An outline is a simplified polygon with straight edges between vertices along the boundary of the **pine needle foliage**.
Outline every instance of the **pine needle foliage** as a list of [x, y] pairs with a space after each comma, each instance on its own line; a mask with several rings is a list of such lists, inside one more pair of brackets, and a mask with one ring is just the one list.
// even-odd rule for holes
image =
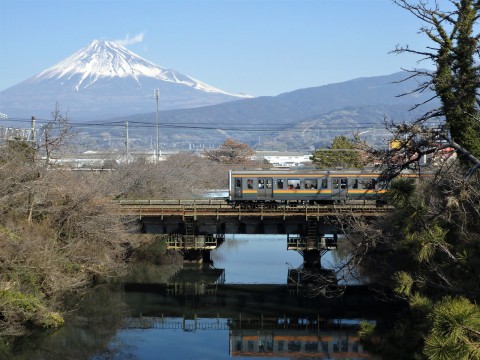
[[446, 297], [433, 306], [433, 310], [430, 316], [432, 323], [432, 327], [430, 332], [425, 341], [424, 353], [429, 360], [445, 360], [456, 359], [461, 360], [480, 359], [480, 308], [464, 297], [454, 298], [450, 297]]
[[310, 158], [317, 168], [324, 169], [329, 169], [341, 167], [342, 168], [361, 168], [364, 164], [362, 160], [361, 154], [358, 149], [355, 142], [343, 136], [338, 136], [333, 139], [332, 144], [329, 148], [323, 149], [316, 149]]

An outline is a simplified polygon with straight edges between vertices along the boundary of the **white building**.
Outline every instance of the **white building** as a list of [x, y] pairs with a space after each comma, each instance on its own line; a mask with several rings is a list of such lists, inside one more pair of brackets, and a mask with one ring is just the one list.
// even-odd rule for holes
[[311, 163], [310, 157], [312, 156], [309, 152], [308, 154], [297, 152], [291, 152], [269, 151], [257, 151], [253, 158], [256, 160], [262, 160], [264, 159], [270, 162], [273, 166], [278, 167], [293, 167], [310, 165]]

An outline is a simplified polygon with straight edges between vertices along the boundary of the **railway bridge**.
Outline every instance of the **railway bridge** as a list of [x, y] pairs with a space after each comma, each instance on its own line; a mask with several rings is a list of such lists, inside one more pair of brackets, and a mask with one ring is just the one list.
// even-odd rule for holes
[[320, 205], [302, 204], [253, 203], [234, 206], [223, 200], [195, 199], [197, 200], [119, 200], [122, 215], [138, 217], [144, 233], [167, 234], [167, 247], [183, 253], [185, 262], [196, 262], [209, 261], [209, 251], [215, 249], [223, 243], [225, 234], [287, 234], [287, 249], [300, 252], [304, 257], [305, 264], [317, 264], [322, 254], [337, 247], [337, 225], [344, 217], [372, 218], [385, 215], [392, 208], [385, 206], [381, 207], [370, 203]]

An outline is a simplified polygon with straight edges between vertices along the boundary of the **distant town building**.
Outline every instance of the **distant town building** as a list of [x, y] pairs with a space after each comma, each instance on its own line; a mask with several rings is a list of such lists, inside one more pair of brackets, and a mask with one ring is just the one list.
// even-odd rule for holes
[[277, 167], [293, 167], [311, 165], [311, 159], [310, 161], [311, 154], [309, 153], [307, 154], [299, 152], [291, 152], [269, 151], [257, 151], [252, 159], [255, 160], [266, 160], [274, 166]]

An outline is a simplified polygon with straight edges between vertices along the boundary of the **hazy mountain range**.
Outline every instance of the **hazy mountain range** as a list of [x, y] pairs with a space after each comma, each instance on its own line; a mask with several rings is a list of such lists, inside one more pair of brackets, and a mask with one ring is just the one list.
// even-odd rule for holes
[[[405, 71], [384, 76], [360, 78], [345, 82], [298, 90], [270, 97], [261, 97], [230, 102], [201, 108], [164, 111], [158, 115], [162, 134], [170, 140], [195, 139], [196, 141], [217, 142], [227, 136], [247, 142], [258, 147], [259, 143], [262, 147], [279, 149], [310, 148], [327, 144], [334, 136], [342, 134], [350, 136], [355, 132], [365, 132], [369, 137], [378, 136], [377, 141], [384, 141], [381, 137], [385, 135], [383, 123], [385, 119], [399, 121], [410, 121], [437, 104], [433, 102], [411, 111], [411, 108], [431, 98], [432, 93], [428, 91], [418, 94], [399, 96], [415, 89], [420, 79], [403, 81], [408, 75]], [[156, 113], [137, 114], [139, 115], [117, 118], [111, 120], [122, 122], [128, 121], [139, 126], [147, 124], [154, 124]]]
[[[240, 94], [230, 94], [200, 81], [172, 70], [167, 70], [144, 59], [116, 43], [95, 40], [88, 46], [50, 68], [31, 78], [0, 93], [0, 113], [6, 113], [11, 117], [28, 118], [33, 115], [47, 120], [57, 100], [64, 109], [68, 108], [71, 122], [85, 124], [82, 130], [88, 137], [99, 137], [104, 140], [95, 141], [96, 146], [103, 147], [107, 138], [109, 147], [112, 143], [112, 138], [121, 138], [125, 132], [124, 124], [129, 123], [132, 147], [152, 148], [156, 114], [154, 107], [154, 89], [160, 89], [159, 114], [159, 124], [162, 146], [191, 146], [195, 144], [202, 146], [214, 146], [229, 136], [253, 145], [281, 149], [310, 148], [322, 145], [334, 136], [340, 134], [350, 135], [355, 131], [378, 137], [385, 118], [401, 121], [407, 121], [430, 109], [434, 103], [409, 111], [416, 104], [422, 103], [433, 96], [431, 92], [409, 94], [422, 79], [411, 79], [404, 81], [409, 74], [403, 72], [382, 76], [360, 78], [344, 82], [292, 91], [278, 95], [253, 98]], [[102, 120], [106, 125], [100, 128], [87, 126], [90, 120]]]
[[0, 93], [0, 112], [5, 113], [10, 117], [29, 117], [34, 115], [40, 118], [48, 118], [57, 101], [65, 109], [69, 109], [70, 117], [80, 120], [102, 119], [115, 116], [135, 114], [155, 109], [154, 89], [159, 89], [161, 101], [159, 103], [159, 110], [196, 107], [210, 105], [249, 97], [248, 95], [230, 94], [193, 78], [173, 70], [168, 70], [137, 55], [115, 42], [95, 40], [89, 45], [55, 65], [35, 76], [5, 90]]

